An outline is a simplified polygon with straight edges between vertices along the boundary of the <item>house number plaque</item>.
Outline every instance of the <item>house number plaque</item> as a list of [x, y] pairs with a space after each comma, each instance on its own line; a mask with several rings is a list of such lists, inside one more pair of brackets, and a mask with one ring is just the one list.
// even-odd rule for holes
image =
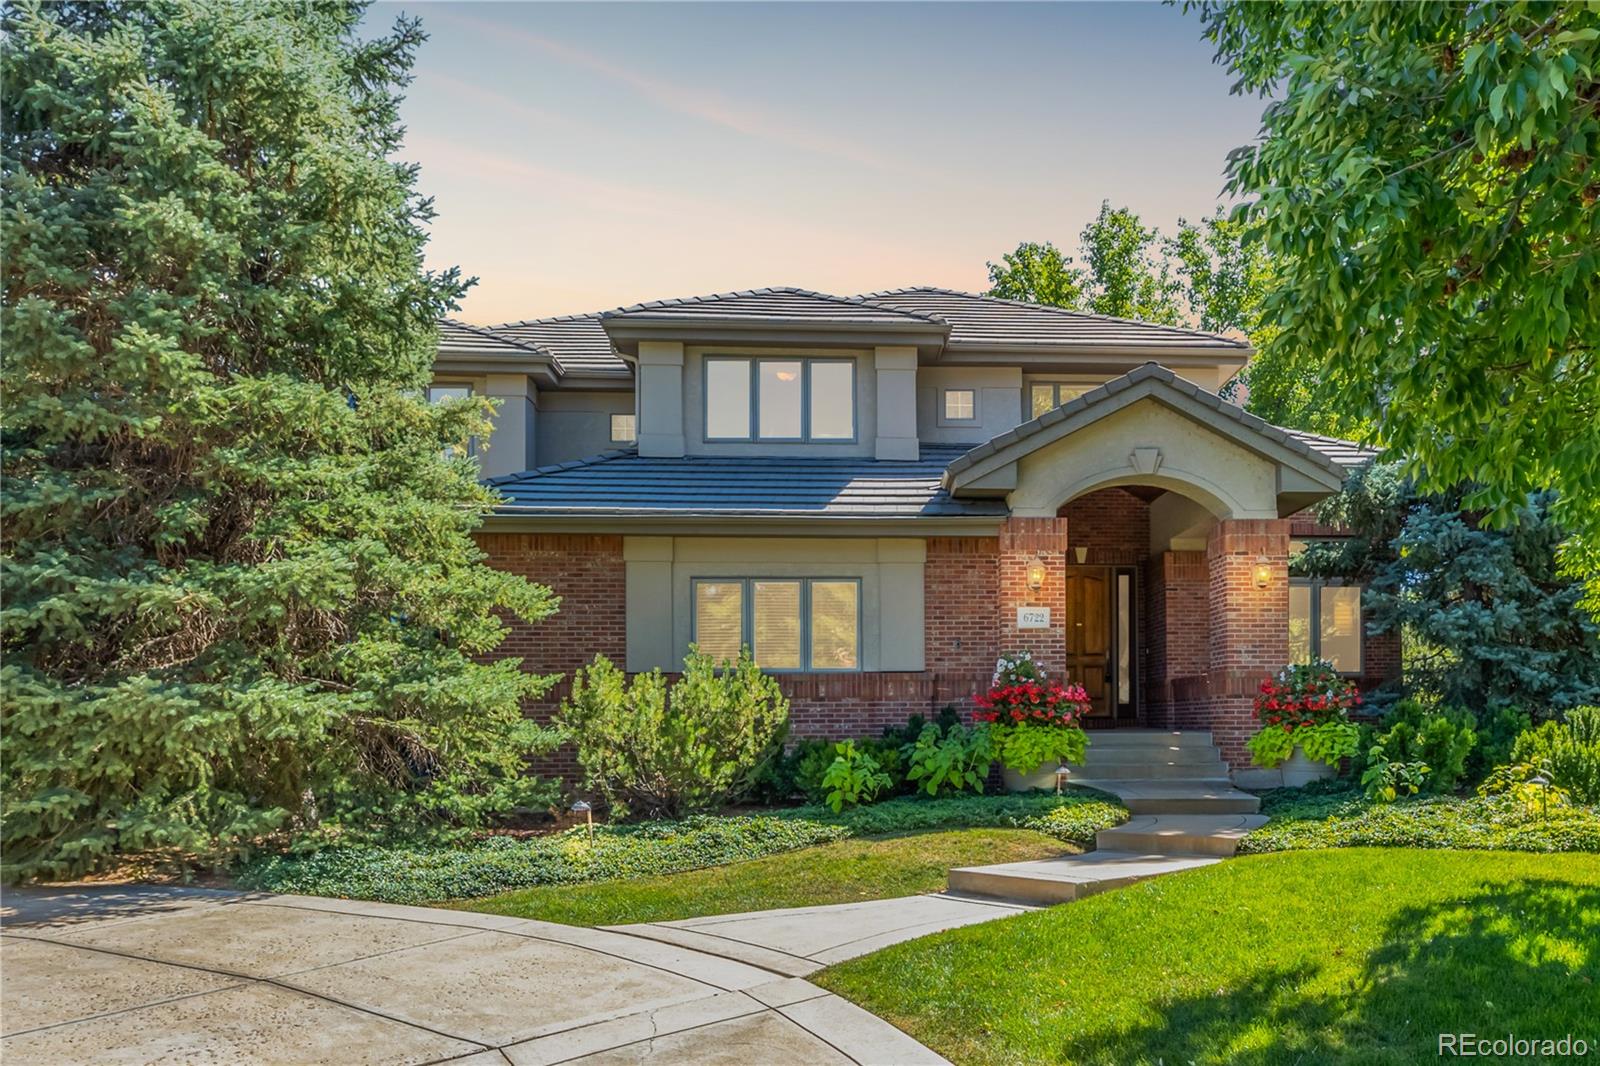
[[1050, 607], [1018, 606], [1017, 611], [1017, 629], [1045, 629], [1050, 627]]

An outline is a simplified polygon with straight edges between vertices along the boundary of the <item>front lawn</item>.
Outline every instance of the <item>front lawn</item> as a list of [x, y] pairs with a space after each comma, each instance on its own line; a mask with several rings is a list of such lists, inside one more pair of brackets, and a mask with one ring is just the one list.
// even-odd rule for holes
[[1470, 849], [1498, 849], [1540, 852], [1573, 851], [1600, 852], [1600, 809], [1578, 805], [1537, 810], [1529, 808], [1506, 796], [1477, 797], [1418, 796], [1387, 804], [1369, 800], [1358, 790], [1279, 790], [1265, 795], [1261, 812], [1271, 817], [1269, 823], [1249, 833], [1241, 842], [1240, 853], [1257, 853], [1299, 849], [1364, 846]]
[[462, 908], [577, 925], [599, 925], [672, 920], [727, 913], [854, 902], [944, 890], [950, 867], [1045, 858], [1078, 849], [1037, 831], [1016, 829], [967, 829], [913, 834], [883, 839], [850, 839], [757, 860], [663, 876], [611, 881], [578, 886], [544, 886], [454, 905]]
[[1161, 878], [1063, 906], [907, 942], [826, 970], [814, 980], [890, 1021], [958, 1063], [1127, 1064], [1411, 1063], [1438, 1059], [1438, 1033], [1464, 1033], [1558, 1038], [1569, 1032], [1600, 1048], [1600, 856], [1353, 848], [1246, 857]]
[[255, 863], [239, 876], [241, 886], [271, 891], [347, 897], [413, 904], [482, 897], [518, 889], [660, 876], [741, 862], [842, 840], [968, 828], [1028, 829], [1082, 849], [1092, 846], [1096, 831], [1121, 823], [1128, 814], [1113, 798], [1083, 790], [1059, 796], [1044, 793], [927, 799], [907, 797], [837, 813], [818, 807], [789, 808], [758, 815], [692, 817], [684, 820], [596, 826], [592, 836], [582, 827], [534, 838], [490, 837], [447, 847], [390, 846], [330, 849], [310, 856], [274, 856]]

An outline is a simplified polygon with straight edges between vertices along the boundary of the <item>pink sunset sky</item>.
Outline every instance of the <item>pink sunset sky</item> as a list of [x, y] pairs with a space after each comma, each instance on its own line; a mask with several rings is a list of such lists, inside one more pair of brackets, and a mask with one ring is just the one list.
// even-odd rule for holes
[[1194, 16], [1157, 4], [658, 4], [380, 3], [367, 17], [377, 25], [403, 11], [420, 16], [428, 33], [402, 115], [408, 127], [404, 156], [421, 164], [420, 189], [436, 201], [429, 266], [457, 266], [480, 281], [464, 299], [460, 318], [479, 324], [608, 308], [645, 300], [774, 285], [793, 285], [844, 294], [923, 283], [975, 291], [987, 287], [985, 264], [1024, 240], [1051, 240], [1070, 252], [1103, 198], [1130, 207], [1163, 229], [1210, 212], [1221, 201], [1225, 154], [1255, 136], [1262, 102], [1232, 95]]

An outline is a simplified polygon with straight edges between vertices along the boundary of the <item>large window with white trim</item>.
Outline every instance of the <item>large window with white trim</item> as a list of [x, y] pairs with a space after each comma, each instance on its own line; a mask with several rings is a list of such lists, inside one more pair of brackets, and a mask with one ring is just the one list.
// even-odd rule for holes
[[855, 360], [832, 358], [748, 358], [715, 356], [704, 359], [705, 437], [707, 441], [754, 441], [853, 442], [856, 438]]
[[718, 661], [736, 659], [742, 646], [748, 646], [757, 665], [770, 671], [853, 671], [861, 669], [861, 584], [858, 578], [699, 578], [692, 580], [692, 639], [702, 653]]

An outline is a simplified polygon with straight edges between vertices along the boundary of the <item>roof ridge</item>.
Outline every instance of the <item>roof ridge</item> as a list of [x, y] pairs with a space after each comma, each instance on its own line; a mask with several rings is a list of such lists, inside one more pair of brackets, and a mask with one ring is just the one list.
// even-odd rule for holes
[[491, 329], [506, 329], [524, 326], [544, 324], [556, 322], [577, 321], [600, 318], [604, 314], [603, 310], [594, 312], [578, 313], [512, 321], [498, 324]]
[[933, 313], [883, 307], [860, 296], [844, 296], [793, 286], [768, 286], [695, 296], [646, 301], [598, 313], [599, 317], [606, 318], [635, 312], [705, 304], [728, 299], [779, 294], [798, 295], [836, 303], [889, 311], [916, 319], [941, 324], [948, 324], [945, 319]]
[[1250, 347], [1249, 342], [1209, 331], [1149, 322], [1143, 320], [1106, 315], [1089, 311], [1082, 311], [1036, 302], [996, 296], [984, 293], [975, 293], [938, 286], [911, 286], [902, 288], [862, 294], [862, 299], [873, 300], [919, 292], [929, 292], [980, 300], [1045, 311], [1078, 318], [1133, 325], [1190, 336], [1207, 337], [1240, 347]]
[[442, 324], [465, 330], [510, 346], [524, 349], [543, 356], [559, 364], [559, 359], [552, 351], [536, 343], [500, 334], [492, 327], [482, 327], [447, 316], [443, 316], [437, 321]]

